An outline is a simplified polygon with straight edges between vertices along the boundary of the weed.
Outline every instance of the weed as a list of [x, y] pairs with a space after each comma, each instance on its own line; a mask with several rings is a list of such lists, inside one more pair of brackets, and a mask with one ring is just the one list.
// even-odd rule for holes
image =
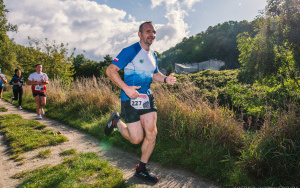
[[77, 153], [76, 149], [72, 148], [73, 149], [69, 149], [64, 151], [59, 154], [59, 155], [64, 156], [73, 155]]
[[49, 149], [45, 149], [47, 150], [43, 150], [39, 151], [38, 155], [35, 157], [43, 158], [43, 159], [47, 158], [51, 156], [51, 150]]

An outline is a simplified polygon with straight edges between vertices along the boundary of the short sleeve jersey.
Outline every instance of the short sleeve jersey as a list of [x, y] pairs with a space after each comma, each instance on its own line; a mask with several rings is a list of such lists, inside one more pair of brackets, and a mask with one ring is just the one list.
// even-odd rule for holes
[[[121, 69], [124, 69], [124, 82], [129, 86], [141, 86], [141, 88], [137, 91], [142, 94], [147, 94], [148, 91], [153, 80], [153, 74], [158, 72], [157, 63], [157, 57], [154, 51], [151, 50], [147, 51], [142, 48], [139, 42], [138, 42], [128, 47], [123, 49], [113, 61], [112, 63]], [[122, 89], [121, 92], [121, 101], [131, 100]]]
[[[4, 83], [1, 77], [0, 78], [0, 86], [3, 86], [4, 84]], [[6, 79], [5, 75], [4, 75], [0, 73], [2, 75], [3, 79]]]
[[[35, 82], [40, 82], [44, 79], [46, 81], [48, 81], [48, 77], [46, 73], [43, 73], [39, 74], [36, 72], [35, 72], [31, 74], [30, 75], [28, 78], [28, 80]], [[35, 85], [32, 85], [31, 88], [33, 93], [45, 93], [46, 91], [46, 85], [44, 85], [44, 89], [42, 90], [35, 90]]]

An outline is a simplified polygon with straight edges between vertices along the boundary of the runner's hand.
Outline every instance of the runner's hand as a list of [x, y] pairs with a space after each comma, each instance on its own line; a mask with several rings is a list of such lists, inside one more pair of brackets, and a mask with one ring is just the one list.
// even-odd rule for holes
[[170, 85], [174, 85], [176, 82], [176, 76], [175, 78], [173, 73], [171, 74], [167, 77], [166, 82]]
[[141, 88], [141, 86], [127, 86], [129, 87], [125, 90], [124, 91], [128, 97], [133, 99], [134, 98], [138, 97], [139, 95], [138, 91], [136, 90]]

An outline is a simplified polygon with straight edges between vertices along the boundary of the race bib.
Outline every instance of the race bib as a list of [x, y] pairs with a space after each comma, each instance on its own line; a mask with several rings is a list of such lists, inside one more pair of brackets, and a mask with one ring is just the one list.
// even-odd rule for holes
[[35, 90], [40, 91], [40, 90], [44, 90], [44, 85], [35, 85]]
[[141, 109], [150, 109], [150, 103], [148, 95], [144, 94], [138, 94], [140, 95], [136, 98], [135, 99], [131, 99], [131, 106], [135, 108], [136, 109], [140, 110]]

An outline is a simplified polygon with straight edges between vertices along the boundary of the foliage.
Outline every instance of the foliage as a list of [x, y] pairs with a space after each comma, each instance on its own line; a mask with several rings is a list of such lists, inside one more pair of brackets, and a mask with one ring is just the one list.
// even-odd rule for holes
[[16, 55], [13, 49], [13, 44], [14, 44], [13, 40], [9, 39], [9, 38], [6, 33], [8, 31], [17, 31], [17, 26], [13, 25], [7, 21], [6, 14], [8, 11], [5, 7], [3, 0], [0, 0], [0, 69], [1, 67], [3, 73], [8, 73], [12, 71], [16, 66], [18, 64], [16, 60]]
[[292, 103], [288, 112], [287, 111], [280, 113], [277, 117], [279, 121], [275, 121], [268, 115], [261, 131], [250, 140], [248, 142], [246, 149], [241, 152], [241, 161], [240, 165], [251, 175], [259, 179], [264, 179], [265, 181], [260, 185], [279, 185], [292, 186], [300, 184], [300, 174], [299, 170], [300, 160], [300, 120], [295, 111], [295, 107]]
[[238, 48], [240, 52], [239, 59], [241, 66], [241, 70], [239, 76], [240, 81], [248, 83], [253, 83], [256, 81], [260, 82], [275, 79], [282, 83], [287, 79], [294, 80], [295, 87], [299, 88], [300, 64], [300, 35], [299, 37], [300, 29], [300, 2], [292, 0], [269, 0], [266, 9], [266, 17], [260, 22], [257, 34], [253, 37], [247, 33], [245, 33], [238, 35]]
[[43, 64], [43, 71], [47, 74], [50, 79], [59, 78], [63, 81], [69, 83], [72, 81], [72, 77], [74, 73], [72, 62], [73, 58], [73, 52], [69, 58], [68, 53], [68, 49], [66, 44], [66, 46], [62, 43], [59, 45], [56, 44], [55, 41], [48, 41], [47, 37], [44, 42], [37, 39], [32, 39], [28, 36], [29, 42], [30, 47], [25, 47], [20, 45], [16, 45], [15, 50], [17, 54], [17, 59], [22, 69], [24, 77], [28, 77], [32, 72], [35, 72], [35, 64]]
[[75, 72], [74, 78], [79, 78], [84, 77], [86, 78], [96, 76], [94, 77], [106, 76], [105, 72], [107, 67], [111, 64], [112, 60], [111, 56], [107, 55], [104, 57], [104, 61], [97, 62], [85, 58], [83, 54], [81, 54], [74, 57], [73, 62], [73, 63], [75, 70], [76, 74]]
[[169, 65], [166, 71], [166, 76], [167, 76], [174, 72], [174, 68], [173, 68], [172, 64], [169, 64]]
[[236, 36], [243, 32], [255, 33], [254, 28], [257, 27], [257, 20], [251, 22], [243, 21], [240, 22], [232, 21], [225, 22], [212, 27], [207, 28], [207, 30], [196, 35], [188, 38], [184, 38], [181, 43], [179, 43], [175, 46], [164, 52], [163, 53], [161, 58], [159, 58], [159, 66], [166, 68], [171, 65], [175, 68], [175, 63], [182, 63], [180, 64], [195, 62], [199, 62], [206, 61], [210, 59], [216, 59], [224, 61], [226, 69], [234, 69], [239, 67], [238, 58], [239, 52], [236, 47], [237, 47]]

